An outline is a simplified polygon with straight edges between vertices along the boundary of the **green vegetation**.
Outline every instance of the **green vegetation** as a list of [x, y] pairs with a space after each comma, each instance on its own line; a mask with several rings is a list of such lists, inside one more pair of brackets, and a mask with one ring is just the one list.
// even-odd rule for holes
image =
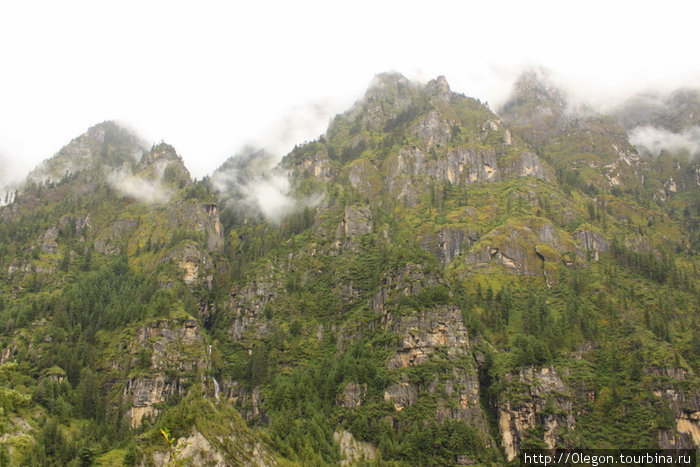
[[[47, 165], [54, 173], [83, 149], [92, 155], [77, 172], [27, 182], [14, 202], [0, 211], [0, 402], [0, 465], [101, 465], [222, 462], [241, 466], [255, 458], [285, 465], [336, 465], [352, 454], [336, 440], [346, 431], [352, 434], [354, 454], [371, 465], [504, 465], [514, 449], [545, 446], [601, 448], [661, 446], [665, 438], [688, 443], [675, 422], [699, 393], [700, 325], [697, 274], [699, 205], [697, 189], [683, 176], [693, 165], [662, 158], [639, 165], [619, 159], [632, 150], [620, 125], [602, 115], [572, 121], [561, 112], [558, 96], [534, 87], [505, 106], [503, 122], [479, 101], [452, 93], [446, 99], [437, 81], [424, 88], [389, 73], [352, 110], [335, 118], [323, 138], [296, 147], [280, 164], [291, 173], [292, 196], [302, 201], [277, 223], [245, 210], [245, 193], [234, 190], [219, 207], [210, 179], [193, 182], [172, 147], [161, 143], [148, 151], [108, 123], [105, 142], [94, 136], [99, 126], [72, 142]], [[155, 163], [164, 164], [161, 182], [170, 194], [168, 200], [150, 204], [124, 195], [104, 173], [107, 167], [120, 167], [154, 183]], [[255, 179], [255, 159], [240, 162], [242, 175]], [[657, 193], [670, 176], [679, 178], [677, 190]], [[146, 152], [140, 163], [130, 158], [134, 151]], [[503, 446], [505, 426], [514, 445]]]

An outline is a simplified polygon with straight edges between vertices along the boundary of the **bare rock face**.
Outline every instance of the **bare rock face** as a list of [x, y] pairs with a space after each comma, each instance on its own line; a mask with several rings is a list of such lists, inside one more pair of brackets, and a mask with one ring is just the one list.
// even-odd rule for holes
[[501, 265], [515, 274], [535, 276], [544, 276], [548, 283], [556, 280], [557, 271], [562, 261], [562, 252], [575, 252], [579, 257], [581, 253], [571, 237], [565, 232], [558, 230], [548, 221], [532, 219], [525, 219], [520, 223], [500, 226], [483, 236], [465, 256], [465, 261], [476, 269], [482, 269], [494, 264]]
[[359, 159], [351, 164], [348, 170], [348, 179], [351, 185], [359, 191], [368, 197], [371, 201], [379, 195], [381, 190], [381, 179], [378, 171], [371, 161], [364, 159]]
[[592, 258], [596, 261], [598, 261], [600, 253], [607, 252], [610, 248], [610, 243], [601, 233], [587, 229], [579, 229], [573, 233], [573, 236], [576, 240], [578, 244], [583, 251], [591, 252]]
[[207, 246], [209, 251], [222, 251], [224, 244], [224, 237], [223, 228], [220, 221], [218, 206], [215, 204], [211, 203], [203, 206], [210, 221], [211, 222], [204, 222], [203, 227], [206, 233], [207, 239]]
[[691, 449], [700, 447], [700, 390], [689, 389], [687, 384], [682, 384], [695, 377], [694, 373], [684, 368], [652, 368], [647, 370], [648, 374], [656, 378], [653, 393], [668, 404], [675, 418], [676, 425], [675, 430], [659, 431], [658, 438], [660, 446], [665, 449], [679, 448], [684, 449]]
[[445, 77], [441, 75], [434, 79], [428, 82], [426, 88], [429, 94], [439, 99], [444, 102], [450, 102], [452, 99], [452, 93], [448, 83]]
[[59, 233], [59, 229], [55, 226], [52, 226], [44, 233], [40, 240], [41, 244], [41, 250], [46, 253], [58, 253], [58, 245], [56, 239]]
[[508, 173], [519, 177], [532, 176], [543, 180], [550, 181], [552, 180], [553, 176], [552, 170], [543, 164], [537, 155], [529, 151], [523, 151], [514, 159], [507, 171]]
[[154, 377], [140, 377], [127, 380], [124, 390], [124, 397], [131, 399], [131, 408], [127, 410], [127, 415], [131, 429], [140, 427], [145, 419], [154, 419], [159, 412], [155, 405], [166, 400], [173, 395], [182, 395], [184, 391], [180, 385], [178, 380], [166, 379], [161, 375]]
[[337, 175], [336, 171], [331, 166], [327, 150], [319, 150], [312, 155], [305, 158], [302, 162], [298, 169], [323, 181], [329, 181]]
[[498, 408], [498, 425], [501, 436], [501, 444], [509, 461], [516, 458], [527, 431], [541, 425], [544, 429], [543, 440], [549, 449], [554, 448], [559, 440], [563, 429], [571, 429], [575, 427], [576, 421], [572, 413], [572, 394], [570, 389], [564, 384], [554, 368], [542, 367], [544, 368], [523, 368], [517, 373], [506, 375], [506, 383], [509, 389], [501, 393], [497, 404]]
[[413, 103], [413, 98], [410, 90], [418, 87], [403, 76], [397, 73], [383, 73], [376, 76], [364, 96], [365, 109], [362, 115], [361, 123], [363, 128], [375, 131], [383, 129], [388, 123], [397, 118], [400, 113], [408, 109]]
[[170, 229], [174, 230], [179, 227], [186, 226], [192, 230], [200, 234], [203, 240], [206, 240], [206, 247], [208, 252], [222, 251], [224, 243], [223, 229], [220, 222], [218, 205], [214, 203], [201, 204], [197, 202], [179, 202], [170, 204], [164, 215], [164, 220]]
[[183, 161], [172, 146], [163, 143], [156, 146], [148, 153], [143, 156], [136, 169], [140, 176], [145, 179], [160, 183], [165, 188], [179, 189], [193, 184], [190, 174]]
[[399, 346], [399, 351], [389, 359], [387, 366], [390, 369], [404, 368], [421, 364], [428, 360], [429, 356], [438, 348], [446, 348], [448, 358], [454, 358], [464, 355], [470, 346], [467, 331], [462, 321], [461, 312], [456, 308], [446, 306], [402, 318], [391, 327], [402, 336]]
[[361, 406], [364, 402], [367, 392], [367, 385], [365, 384], [360, 385], [354, 382], [349, 382], [343, 389], [341, 394], [336, 398], [336, 402], [339, 406], [352, 408]]
[[331, 251], [331, 255], [337, 255], [344, 251], [357, 252], [360, 250], [360, 237], [374, 231], [374, 223], [372, 209], [367, 205], [359, 205], [355, 204], [346, 206], [343, 212], [343, 216], [342, 220], [336, 227]]
[[373, 229], [372, 217], [372, 213], [369, 207], [365, 206], [348, 206], [345, 208], [343, 224], [344, 234], [346, 238], [351, 238], [371, 233]]
[[209, 256], [201, 250], [199, 246], [194, 242], [190, 242], [179, 246], [173, 249], [161, 257], [157, 260], [157, 264], [166, 263], [172, 260], [182, 269], [183, 273], [182, 280], [187, 284], [193, 284], [197, 282], [205, 281], [211, 285], [212, 276], [205, 275], [213, 270], [213, 265]]
[[444, 385], [444, 397], [439, 404], [436, 415], [437, 420], [441, 422], [448, 418], [463, 421], [476, 426], [482, 433], [486, 433], [488, 429], [484, 415], [480, 405], [480, 391], [479, 382], [475, 372], [455, 367], [452, 370], [452, 374], [451, 378], [446, 379]]
[[459, 147], [448, 151], [446, 156], [441, 158], [434, 162], [431, 172], [436, 179], [449, 181], [452, 184], [464, 184], [482, 181], [494, 182], [500, 179], [499, 170], [495, 152], [489, 149], [483, 149]]
[[449, 227], [445, 227], [434, 233], [429, 234], [424, 237], [421, 242], [422, 248], [434, 254], [443, 265], [448, 265], [458, 256], [464, 251], [469, 249], [474, 242], [478, 239], [478, 233], [472, 229], [467, 230], [463, 229]]
[[[194, 430], [192, 434], [188, 437], [179, 438], [176, 443], [176, 447], [179, 459], [187, 459], [191, 465], [206, 465], [214, 467], [225, 467], [227, 465], [223, 456], [218, 450], [214, 449], [210, 442], [199, 431]], [[169, 452], [154, 452], [152, 456], [155, 465], [169, 465], [178, 459], [172, 459]]]
[[249, 329], [254, 329], [257, 335], [264, 333], [266, 329], [267, 321], [264, 317], [265, 308], [268, 303], [276, 298], [280, 285], [275, 282], [274, 272], [271, 270], [269, 274], [265, 275], [261, 275], [258, 279], [241, 288], [236, 287], [232, 290], [227, 307], [232, 310], [234, 314], [234, 318], [228, 330], [229, 334], [236, 340], [241, 340]]
[[432, 111], [422, 120], [413, 125], [409, 131], [421, 140], [426, 150], [430, 150], [433, 146], [444, 146], [448, 144], [452, 136], [451, 131], [451, 125], [445, 118], [440, 116], [437, 111]]
[[226, 436], [215, 436], [210, 432], [207, 436], [195, 427], [189, 436], [177, 439], [175, 445], [176, 457], [172, 458], [170, 452], [156, 451], [151, 454], [151, 462], [142, 461], [142, 465], [179, 465], [186, 460], [186, 465], [220, 467], [236, 466], [247, 467], [266, 467], [279, 465], [277, 460], [267, 447], [257, 441], [248, 433], [238, 427], [229, 427], [233, 430]]
[[[459, 147], [448, 149], [437, 157], [429, 157], [420, 149], [416, 147], [403, 147], [395, 154], [388, 156], [384, 163], [384, 171], [387, 177], [386, 184], [389, 193], [412, 207], [417, 203], [419, 191], [415, 191], [424, 184], [436, 181], [443, 181], [455, 185], [461, 185], [479, 182], [493, 182], [501, 179], [501, 170], [498, 164], [495, 151], [490, 149], [467, 147]], [[435, 143], [443, 140], [444, 132], [436, 131], [432, 136], [428, 135], [428, 141]]]
[[386, 188], [389, 194], [395, 197], [410, 206], [415, 206], [418, 201], [418, 192], [415, 186], [415, 177], [423, 170], [425, 157], [422, 151], [417, 148], [401, 148], [396, 155], [391, 155], [384, 161], [384, 171], [386, 174]]
[[339, 444], [342, 459], [340, 465], [344, 467], [352, 465], [358, 465], [367, 462], [375, 461], [378, 457], [378, 451], [376, 447], [369, 443], [357, 441], [350, 432], [343, 430], [334, 432], [333, 437], [334, 441]]
[[414, 405], [418, 399], [418, 395], [419, 393], [417, 385], [410, 383], [407, 376], [403, 375], [402, 381], [391, 385], [387, 387], [384, 393], [384, 400], [392, 403], [395, 410], [400, 411], [406, 407]]
[[[397, 412], [416, 404], [420, 400], [427, 397], [436, 402], [435, 417], [440, 422], [448, 418], [466, 422], [476, 427], [482, 435], [488, 433], [488, 424], [479, 402], [480, 396], [479, 381], [475, 363], [471, 355], [471, 348], [468, 332], [463, 323], [460, 309], [453, 306], [440, 305], [433, 308], [403, 316], [385, 320], [387, 325], [400, 336], [397, 352], [387, 360], [387, 368], [393, 371], [398, 377], [398, 382], [389, 385], [384, 392], [384, 400], [391, 403]], [[411, 377], [411, 369], [433, 362], [439, 362], [445, 360], [452, 362], [451, 370], [425, 381]]]
[[[128, 363], [127, 370], [146, 363], [141, 355], [145, 352], [150, 356], [148, 371], [140, 375], [128, 378], [121, 397], [131, 406], [126, 412], [132, 429], [141, 426], [145, 418], [154, 418], [159, 412], [157, 404], [163, 402], [176, 395], [181, 396], [187, 393], [197, 370], [206, 368], [208, 364], [204, 341], [195, 320], [160, 320], [138, 329], [129, 353], [132, 357]], [[120, 365], [112, 362], [112, 368]]]

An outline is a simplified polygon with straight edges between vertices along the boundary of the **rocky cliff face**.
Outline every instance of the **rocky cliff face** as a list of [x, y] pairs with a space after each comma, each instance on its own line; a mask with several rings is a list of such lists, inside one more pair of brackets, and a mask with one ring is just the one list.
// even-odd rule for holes
[[[461, 422], [474, 428], [484, 446], [499, 450], [511, 461], [523, 446], [567, 446], [579, 433], [580, 418], [599, 395], [589, 388], [570, 387], [565, 369], [554, 366], [516, 365], [497, 381], [490, 383], [475, 360], [473, 342], [464, 320], [506, 321], [491, 337], [505, 333], [499, 346], [514, 346], [514, 335], [529, 327], [522, 299], [530, 285], [549, 297], [541, 308], [554, 310], [550, 322], [583, 321], [597, 316], [590, 329], [600, 324], [597, 308], [607, 306], [596, 293], [574, 305], [563, 300], [563, 289], [584, 271], [609, 267], [611, 244], [636, 221], [639, 233], [661, 221], [658, 213], [649, 218], [646, 209], [609, 192], [613, 186], [625, 191], [639, 182], [646, 168], [619, 125], [605, 116], [570, 108], [563, 93], [534, 81], [500, 118], [477, 102], [451, 92], [443, 78], [422, 87], [407, 83], [401, 76], [383, 75], [353, 110], [336, 118], [322, 139], [295, 149], [282, 163], [299, 187], [332, 186], [314, 212], [313, 224], [305, 234], [314, 239], [301, 248], [272, 254], [255, 266], [255, 273], [231, 290], [228, 334], [252, 355], [256, 340], [269, 343], [278, 336], [288, 345], [305, 338], [306, 352], [330, 338], [336, 359], [381, 329], [383, 343], [376, 348], [385, 378], [379, 386], [357, 375], [340, 381], [332, 392], [333, 405], [345, 422], [344, 429], [357, 441], [374, 428], [359, 422], [368, 413], [399, 431], [410, 429], [418, 412], [442, 423]], [[232, 380], [222, 384], [247, 416], [256, 420], [274, 420], [270, 399], [280, 394]], [[504, 313], [503, 297], [493, 296], [459, 308], [455, 303], [460, 285], [474, 284], [476, 276], [496, 294], [512, 279], [520, 305]], [[322, 323], [310, 302], [319, 289], [331, 304], [330, 321]], [[630, 250], [646, 254], [655, 252], [651, 241], [644, 247], [641, 235], [625, 235]], [[376, 260], [398, 244], [407, 246], [400, 258], [378, 268]], [[688, 434], [694, 411], [678, 411], [679, 425]], [[490, 407], [483, 407], [484, 392], [497, 390]], [[408, 250], [414, 247], [431, 253], [436, 263]], [[676, 429], [665, 438], [692, 436]], [[674, 227], [658, 235], [674, 239]], [[486, 411], [490, 410], [496, 421], [490, 428]], [[561, 187], [575, 185], [575, 195]], [[270, 352], [285, 352], [283, 345]], [[495, 429], [500, 440], [490, 438]]]
[[265, 316], [265, 306], [277, 296], [279, 286], [274, 280], [274, 276], [270, 270], [267, 277], [264, 276], [242, 288], [235, 287], [231, 292], [229, 297], [229, 301], [227, 305], [233, 313], [233, 320], [227, 331], [237, 340], [241, 340], [251, 328], [257, 336], [265, 332], [267, 320]]
[[469, 228], [461, 229], [457, 227], [447, 227], [439, 230], [435, 233], [429, 233], [425, 235], [421, 241], [421, 246], [426, 250], [434, 254], [443, 265], [447, 265], [450, 263], [464, 251], [468, 251], [471, 247], [479, 238], [479, 233], [473, 228]]
[[334, 441], [339, 444], [342, 459], [340, 465], [344, 467], [354, 465], [358, 463], [369, 462], [375, 461], [379, 458], [377, 448], [368, 443], [358, 442], [349, 431], [334, 431], [333, 436]]
[[171, 437], [172, 450], [163, 450], [162, 445], [141, 458], [137, 465], [168, 465], [174, 463], [185, 463], [191, 465], [263, 467], [284, 465], [267, 444], [255, 432], [248, 428], [237, 413], [229, 407], [214, 404], [210, 401], [190, 400], [192, 411], [198, 415], [194, 417], [194, 427], [176, 438]]
[[577, 241], [579, 248], [583, 251], [592, 253], [592, 258], [597, 261], [602, 253], [609, 251], [610, 247], [610, 243], [600, 232], [592, 231], [588, 229], [579, 229], [572, 234]]
[[[477, 101], [452, 92], [442, 76], [424, 87], [410, 82], [400, 75], [387, 74], [379, 76], [354, 109], [336, 118], [329, 128], [327, 138], [296, 150], [283, 162], [284, 166], [292, 168], [300, 175], [315, 177], [324, 181], [334, 180], [336, 175], [346, 175], [351, 185], [373, 202], [380, 195], [398, 199], [412, 207], [420, 203], [424, 194], [434, 184], [462, 185], [483, 182], [495, 182], [506, 178], [530, 176], [550, 181], [555, 172], [533, 152], [514, 140], [510, 131], [504, 127], [499, 118]], [[331, 169], [338, 161], [349, 162], [347, 172]], [[386, 141], [393, 143], [392, 150], [387, 150]]]
[[501, 434], [501, 444], [509, 462], [516, 458], [525, 439], [535, 435], [535, 428], [543, 427], [542, 441], [549, 450], [560, 446], [562, 434], [576, 427], [572, 402], [571, 390], [564, 384], [555, 369], [545, 367], [543, 368], [524, 368], [517, 373], [505, 376], [506, 389], [499, 397], [497, 404], [499, 430]]
[[[319, 140], [297, 146], [276, 168], [272, 155], [254, 149], [225, 163], [210, 180], [193, 181], [175, 149], [163, 143], [147, 151], [107, 123], [89, 130], [36, 172], [11, 206], [0, 207], [0, 363], [19, 362], [23, 375], [0, 368], [0, 385], [27, 396], [3, 404], [0, 426], [12, 431], [0, 436], [0, 465], [5, 444], [35, 439], [37, 455], [22, 462], [65, 465], [103, 449], [95, 465], [114, 459], [141, 466], [186, 460], [196, 465], [286, 465], [278, 454], [300, 465], [348, 465], [378, 462], [415, 465], [498, 465], [514, 459], [523, 447], [610, 447], [612, 442], [638, 447], [691, 447], [700, 444], [700, 402], [697, 391], [698, 343], [696, 276], [698, 168], [668, 152], [653, 160], [640, 158], [623, 127], [607, 116], [569, 105], [565, 94], [536, 75], [523, 77], [499, 117], [477, 100], [452, 92], [443, 76], [423, 86], [394, 73], [379, 76], [354, 108], [335, 118]], [[270, 220], [252, 212], [250, 189], [279, 180], [291, 208]], [[119, 446], [107, 438], [119, 427]], [[159, 428], [170, 429], [173, 439], [164, 439]]]
[[613, 186], [626, 185], [636, 186], [641, 180], [642, 163], [636, 150], [630, 143], [627, 134], [615, 119], [598, 114], [587, 108], [574, 108], [569, 102], [565, 93], [550, 81], [547, 70], [536, 70], [522, 74], [515, 84], [510, 98], [499, 112], [504, 122], [512, 128], [514, 134], [521, 137], [561, 170], [585, 170], [589, 173], [588, 182], [600, 189], [608, 189]]
[[551, 223], [541, 220], [531, 219], [521, 223], [517, 222], [497, 228], [482, 237], [465, 256], [466, 263], [472, 265], [476, 270], [496, 264], [518, 274], [544, 277], [547, 282], [555, 281], [558, 271], [565, 259], [561, 252], [573, 252], [581, 257], [581, 251], [576, 246], [573, 240], [567, 233], [555, 228]]
[[[391, 327], [400, 337], [398, 349], [388, 360], [387, 367], [398, 375], [399, 382], [388, 386], [384, 393], [384, 400], [391, 403], [397, 412], [416, 404], [420, 398], [429, 397], [436, 401], [435, 417], [439, 422], [447, 419], [460, 420], [479, 427], [483, 434], [487, 433], [486, 420], [480, 404], [480, 387], [467, 332], [458, 309], [447, 307], [443, 307], [395, 320]], [[412, 379], [407, 369], [437, 362], [448, 363], [448, 369], [444, 374], [419, 381]]]
[[700, 445], [700, 391], [694, 388], [689, 388], [682, 383], [695, 376], [685, 368], [652, 368], [647, 370], [649, 374], [655, 377], [656, 383], [653, 392], [655, 396], [660, 398], [666, 402], [672, 410], [675, 421], [675, 430], [659, 431], [657, 435], [660, 445], [666, 449], [692, 449]]
[[208, 369], [209, 363], [205, 344], [196, 321], [190, 319], [177, 321], [161, 320], [139, 328], [129, 351], [131, 358], [126, 362], [114, 366], [128, 365], [127, 369], [137, 369], [136, 374], [127, 379], [121, 396], [128, 407], [126, 415], [132, 428], [140, 427], [145, 419], [154, 419], [159, 413], [158, 404], [166, 401], [175, 396], [181, 397], [186, 395], [191, 387], [198, 383], [198, 370]]

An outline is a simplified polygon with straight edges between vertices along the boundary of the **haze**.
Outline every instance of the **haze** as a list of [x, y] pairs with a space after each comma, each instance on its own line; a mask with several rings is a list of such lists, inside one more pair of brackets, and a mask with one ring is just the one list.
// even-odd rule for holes
[[263, 146], [280, 157], [295, 145], [321, 135], [333, 115], [350, 107], [377, 73], [394, 69], [419, 82], [444, 74], [454, 90], [487, 101], [495, 109], [522, 68], [536, 63], [549, 67], [568, 88], [596, 105], [603, 105], [649, 87], [664, 90], [700, 83], [700, 57], [695, 53], [697, 6], [690, 2], [666, 2], [662, 5], [633, 2], [446, 2], [220, 2], [176, 2], [95, 1], [41, 2], [4, 2], [0, 8], [0, 170], [0, 185], [22, 176], [90, 126], [108, 119], [127, 123], [148, 141], [172, 143], [196, 178], [208, 174], [246, 143]]

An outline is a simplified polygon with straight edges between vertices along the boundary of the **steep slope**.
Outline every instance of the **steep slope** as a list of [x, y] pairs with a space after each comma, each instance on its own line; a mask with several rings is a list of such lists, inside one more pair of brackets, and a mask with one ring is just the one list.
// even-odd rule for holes
[[564, 92], [549, 82], [546, 70], [535, 70], [522, 74], [515, 84], [511, 96], [503, 106], [499, 113], [516, 134], [520, 135], [536, 149], [538, 153], [556, 168], [560, 179], [567, 178], [567, 183], [591, 190], [609, 191], [610, 187], [621, 186], [635, 189], [641, 182], [640, 170], [644, 169], [638, 154], [630, 144], [626, 132], [614, 118], [597, 113], [587, 108], [574, 108], [570, 105]]
[[624, 127], [612, 117], [570, 107], [564, 94], [536, 74], [523, 75], [499, 117], [477, 100], [452, 92], [443, 76], [423, 85], [389, 72], [378, 76], [354, 107], [333, 119], [322, 138], [296, 147], [276, 167], [270, 154], [252, 150], [228, 161], [209, 178], [195, 183], [174, 149], [163, 143], [148, 150], [133, 136], [109, 122], [93, 127], [36, 170], [12, 203], [0, 210], [0, 307], [1, 457], [11, 463], [36, 465], [109, 464], [146, 465], [189, 462], [194, 465], [515, 465], [518, 452], [526, 447], [691, 447], [700, 445], [700, 321], [698, 317], [697, 211], [700, 184], [675, 172], [690, 169], [639, 157]]
[[[693, 446], [696, 390], [688, 390], [697, 379], [697, 318], [694, 258], [676, 254], [692, 249], [686, 227], [640, 193], [627, 195], [621, 188], [638, 188], [646, 170], [620, 125], [607, 116], [571, 117], [558, 94], [531, 81], [521, 81], [506, 115], [512, 129], [477, 101], [451, 92], [443, 77], [419, 86], [396, 74], [379, 75], [365, 95], [350, 111], [335, 118], [322, 139], [296, 148], [281, 162], [296, 197], [322, 196], [316, 209], [300, 208], [280, 224], [234, 222], [228, 238], [235, 282], [216, 317], [213, 329], [223, 357], [218, 373], [223, 393], [235, 400], [246, 420], [268, 426], [281, 449], [300, 462], [338, 462], [332, 434], [347, 432], [377, 448], [373, 455], [403, 463], [501, 462], [502, 456], [509, 460], [524, 446], [610, 446], [605, 439], [625, 439], [626, 446]], [[635, 407], [641, 413], [612, 420], [598, 415], [609, 410], [625, 413]], [[687, 402], [673, 406], [670, 393]], [[677, 375], [661, 383], [659, 373]]]
[[698, 119], [700, 112], [700, 92], [695, 89], [680, 89], [668, 94], [648, 93], [634, 96], [613, 110], [613, 115], [623, 124], [630, 135], [630, 140], [638, 149], [640, 153], [647, 161], [649, 169], [645, 176], [643, 189], [647, 195], [666, 208], [670, 215], [686, 226], [694, 251], [700, 246], [700, 212], [697, 202], [700, 183], [700, 127]]
[[[67, 465], [69, 461], [89, 463], [104, 454], [105, 459], [127, 458], [134, 462], [154, 458], [169, 447], [156, 428], [148, 428], [159, 413], [166, 416], [197, 394], [197, 404], [202, 404], [202, 394], [212, 397], [210, 345], [197, 319], [204, 321], [223, 246], [223, 230], [218, 219], [217, 201], [206, 184], [194, 183], [175, 150], [164, 143], [145, 150], [136, 137], [109, 121], [88, 130], [31, 173], [16, 199], [2, 210], [2, 295], [3, 307], [2, 360], [4, 367], [29, 377], [4, 416], [20, 429], [3, 442], [5, 456], [12, 463]], [[275, 459], [249, 430], [234, 424], [229, 428], [241, 438], [233, 447], [219, 446], [213, 437], [220, 425], [206, 425], [191, 418], [189, 424], [181, 421], [167, 425], [175, 437], [195, 437], [200, 446], [207, 445], [214, 459], [253, 459], [252, 445], [271, 462]], [[223, 422], [231, 408], [209, 408], [203, 404], [201, 414], [221, 413], [215, 420]], [[137, 447], [131, 440], [141, 432], [147, 437]], [[251, 445], [250, 453], [236, 444]]]
[[662, 128], [675, 133], [679, 133], [689, 128], [700, 126], [700, 90], [687, 88], [677, 90], [665, 95], [654, 93], [644, 93], [634, 96], [621, 104], [618, 108], [614, 109], [613, 114], [626, 128], [631, 130], [635, 128], [648, 126]]

